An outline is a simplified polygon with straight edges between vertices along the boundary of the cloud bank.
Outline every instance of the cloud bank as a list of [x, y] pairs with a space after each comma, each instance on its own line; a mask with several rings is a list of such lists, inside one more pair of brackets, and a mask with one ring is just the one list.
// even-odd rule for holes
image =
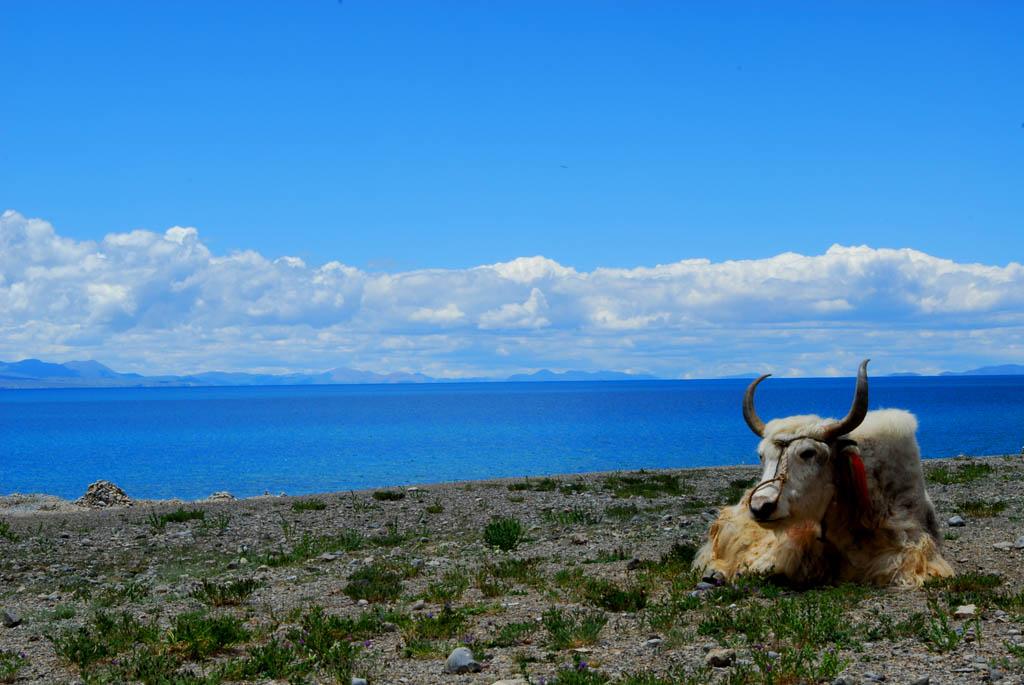
[[416, 371], [438, 376], [498, 375], [541, 368], [630, 370], [668, 377], [700, 377], [759, 371], [807, 375], [851, 374], [861, 358], [873, 356], [876, 372], [908, 370], [926, 372], [1024, 360], [1024, 267], [1016, 263], [1000, 266], [958, 263], [912, 250], [835, 245], [822, 255], [786, 253], [764, 259], [715, 263], [698, 258], [658, 266], [581, 272], [540, 256], [458, 270], [429, 269], [392, 273], [371, 272], [333, 261], [314, 268], [294, 256], [270, 259], [251, 251], [215, 256], [204, 246], [196, 229], [175, 226], [161, 233], [142, 230], [108, 235], [99, 241], [78, 241], [60, 236], [50, 223], [6, 210], [0, 217], [0, 360], [40, 357], [53, 361], [95, 358], [123, 372], [186, 373], [215, 368], [232, 371], [310, 371], [345, 366], [382, 372]]

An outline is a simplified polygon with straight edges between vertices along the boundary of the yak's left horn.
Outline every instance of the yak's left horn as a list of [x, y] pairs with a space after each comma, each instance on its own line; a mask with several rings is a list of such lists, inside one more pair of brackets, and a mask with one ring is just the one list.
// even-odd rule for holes
[[759, 383], [772, 374], [765, 374], [753, 381], [748, 387], [745, 392], [743, 400], [743, 415], [747, 424], [755, 434], [763, 438], [765, 431], [765, 423], [758, 416], [754, 408], [754, 392]]
[[856, 429], [863, 421], [868, 410], [868, 384], [866, 370], [867, 365], [870, 360], [866, 359], [861, 363], [858, 373], [854, 399], [848, 415], [843, 419], [827, 428], [823, 438], [824, 442], [829, 442]]

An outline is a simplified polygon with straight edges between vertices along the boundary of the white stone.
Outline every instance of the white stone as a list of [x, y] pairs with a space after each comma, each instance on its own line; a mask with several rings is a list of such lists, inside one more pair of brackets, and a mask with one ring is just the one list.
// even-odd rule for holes
[[958, 606], [954, 613], [954, 618], [960, 618], [958, 619], [969, 618], [975, 616], [977, 607], [973, 604], [964, 605]]

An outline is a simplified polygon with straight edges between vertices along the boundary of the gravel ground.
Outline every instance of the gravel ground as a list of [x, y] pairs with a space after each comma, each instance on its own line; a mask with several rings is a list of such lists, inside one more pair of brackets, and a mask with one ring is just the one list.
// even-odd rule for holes
[[[373, 683], [493, 683], [528, 673], [532, 682], [571, 682], [559, 671], [576, 659], [615, 682], [635, 673], [663, 674], [682, 665], [696, 675], [714, 649], [734, 649], [730, 665], [708, 669], [692, 681], [739, 682], [734, 672], [753, 663], [752, 647], [741, 636], [715, 637], [697, 632], [702, 620], [736, 609], [710, 601], [716, 590], [699, 589], [694, 578], [651, 570], [679, 544], [701, 543], [729, 482], [756, 477], [755, 466], [619, 474], [652, 483], [655, 475], [677, 476], [683, 493], [617, 497], [605, 473], [452, 483], [390, 489], [404, 494], [398, 501], [377, 499], [373, 491], [189, 502], [132, 501], [129, 506], [86, 507], [45, 495], [0, 496], [0, 582], [0, 650], [21, 664], [10, 683], [83, 683], [77, 667], [59, 658], [49, 637], [85, 624], [98, 608], [156, 620], [166, 630], [176, 615], [198, 609], [241, 617], [256, 635], [249, 646], [285, 635], [312, 606], [322, 606], [328, 615], [355, 616], [368, 609], [345, 594], [351, 573], [380, 561], [410, 569], [399, 597], [376, 606], [415, 618], [443, 612], [444, 603], [431, 588], [446, 579], [465, 578], [468, 586], [450, 600], [455, 610], [467, 610], [468, 621], [456, 638], [439, 642], [433, 652], [403, 655], [411, 634], [404, 628], [378, 634], [366, 641], [353, 673]], [[944, 650], [912, 634], [869, 640], [869, 627], [889, 619], [892, 625], [918, 612], [937, 617], [927, 600], [941, 591], [900, 591], [872, 589], [843, 616], [859, 635], [853, 644], [839, 645], [837, 656], [848, 662], [834, 682], [1024, 683], [1024, 607], [977, 606], [975, 619], [949, 616], [956, 607], [939, 607], [957, 642]], [[959, 574], [982, 573], [1001, 577], [998, 593], [1024, 593], [1023, 455], [926, 461], [926, 473], [957, 473], [966, 465], [990, 465], [975, 481], [943, 485], [932, 476], [928, 486], [943, 523], [944, 555]], [[580, 594], [580, 571], [588, 578], [605, 578], [624, 588], [646, 586], [647, 608], [606, 612], [607, 622], [596, 641], [574, 651], [553, 648], [541, 617], [553, 607], [567, 611], [593, 607]], [[293, 550], [304, 536], [329, 538], [351, 529], [367, 538], [393, 533], [392, 541], [314, 555], [287, 565], [267, 566], [268, 553]], [[191, 596], [201, 580], [224, 581], [254, 577], [260, 586], [242, 605], [208, 608]], [[508, 559], [538, 559], [532, 582], [508, 581], [496, 592], [480, 584], [480, 570]], [[496, 515], [521, 521], [526, 539], [507, 553], [484, 544], [482, 532]], [[667, 603], [671, 586], [685, 582], [703, 605], [681, 613], [672, 627], [651, 619]], [[464, 674], [444, 673], [445, 656], [468, 638], [483, 670]], [[965, 526], [949, 526], [949, 520], [969, 501], [1007, 504], [997, 515], [982, 517], [960, 512]], [[538, 625], [508, 646], [492, 646], [499, 628], [520, 621]], [[238, 647], [184, 667], [194, 674], [207, 673], [222, 661], [247, 654]], [[158, 525], [158, 517], [181, 508], [204, 511], [204, 519]], [[315, 499], [327, 505], [323, 510], [296, 510], [293, 504]], [[307, 682], [335, 682], [315, 670]], [[786, 589], [780, 597], [797, 597], [804, 593]]]

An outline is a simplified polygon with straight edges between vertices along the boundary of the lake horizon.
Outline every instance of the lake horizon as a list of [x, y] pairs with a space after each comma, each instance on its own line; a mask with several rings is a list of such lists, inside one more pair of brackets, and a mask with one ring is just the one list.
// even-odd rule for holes
[[[239, 497], [282, 493], [296, 495], [453, 481], [638, 469], [685, 468], [756, 463], [756, 438], [742, 420], [741, 398], [750, 378], [700, 380], [449, 382], [349, 385], [201, 386], [0, 390], [0, 428], [5, 436], [0, 478], [0, 493], [45, 493], [75, 500], [97, 479], [112, 481], [136, 499], [201, 499], [224, 489]], [[917, 415], [922, 458], [1018, 453], [1024, 438], [1009, 430], [1024, 413], [1024, 376], [887, 376], [870, 379], [870, 408], [904, 408]], [[770, 378], [758, 387], [758, 412], [766, 419], [793, 414], [845, 415], [853, 396], [854, 378]]]

